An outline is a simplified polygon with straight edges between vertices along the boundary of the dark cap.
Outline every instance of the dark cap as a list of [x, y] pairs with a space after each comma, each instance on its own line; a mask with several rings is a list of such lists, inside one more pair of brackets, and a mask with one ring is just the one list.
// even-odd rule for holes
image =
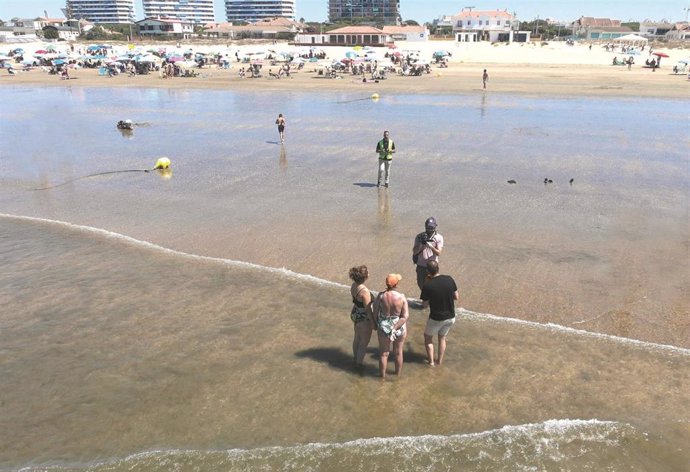
[[434, 217], [429, 217], [425, 222], [425, 227], [435, 228], [438, 226]]

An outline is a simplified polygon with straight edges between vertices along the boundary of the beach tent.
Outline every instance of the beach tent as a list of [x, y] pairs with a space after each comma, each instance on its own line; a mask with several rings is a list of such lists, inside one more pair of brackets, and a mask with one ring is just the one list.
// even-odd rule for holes
[[633, 34], [629, 34], [615, 39], [616, 42], [623, 43], [627, 43], [633, 45], [643, 45], [648, 43], [648, 39], [639, 35]]

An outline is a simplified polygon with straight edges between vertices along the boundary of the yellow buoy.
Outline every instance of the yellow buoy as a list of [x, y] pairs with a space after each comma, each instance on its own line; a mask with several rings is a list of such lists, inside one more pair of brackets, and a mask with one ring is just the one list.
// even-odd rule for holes
[[154, 169], [168, 169], [170, 166], [171, 162], [169, 158], [165, 157], [160, 157], [156, 162]]
[[371, 95], [371, 99], [374, 100], [378, 100], [380, 98], [378, 93], [374, 93]]

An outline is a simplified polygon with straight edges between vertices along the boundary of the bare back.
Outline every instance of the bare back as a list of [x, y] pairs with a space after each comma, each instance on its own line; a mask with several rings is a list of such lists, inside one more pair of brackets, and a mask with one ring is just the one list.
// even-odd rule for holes
[[379, 297], [379, 308], [381, 315], [388, 318], [393, 317], [408, 318], [408, 306], [406, 297], [401, 293], [394, 290], [388, 290]]

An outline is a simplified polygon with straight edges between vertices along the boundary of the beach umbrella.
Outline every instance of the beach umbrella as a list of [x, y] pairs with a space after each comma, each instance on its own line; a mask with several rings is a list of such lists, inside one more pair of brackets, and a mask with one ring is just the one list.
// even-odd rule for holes
[[433, 56], [436, 57], [445, 57], [450, 55], [451, 54], [447, 51], [443, 50], [439, 50], [439, 51], [434, 52]]
[[358, 57], [358, 53], [353, 51], [349, 51], [345, 53], [346, 58], [354, 58]]
[[168, 63], [169, 62], [179, 62], [184, 61], [184, 58], [181, 56], [171, 56], [167, 58]]
[[62, 65], [66, 63], [66, 61], [62, 59], [54, 59], [56, 60], [52, 60], [52, 64], [55, 65]]
[[661, 52], [654, 52], [653, 55], [657, 56], [657, 66], [660, 65], [660, 60], [662, 57], [667, 58], [669, 57], [669, 55], [665, 53]]
[[48, 51], [44, 49], [39, 49], [41, 50], [36, 50], [34, 53], [34, 55], [39, 55], [48, 54]]

